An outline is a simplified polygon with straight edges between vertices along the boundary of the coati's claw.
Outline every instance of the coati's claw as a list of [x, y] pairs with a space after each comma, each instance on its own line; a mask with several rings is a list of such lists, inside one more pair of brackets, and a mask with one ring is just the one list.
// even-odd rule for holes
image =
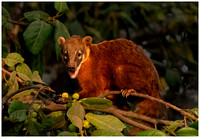
[[121, 92], [122, 92], [122, 96], [127, 98], [130, 94], [131, 93], [137, 92], [133, 89], [122, 89]]

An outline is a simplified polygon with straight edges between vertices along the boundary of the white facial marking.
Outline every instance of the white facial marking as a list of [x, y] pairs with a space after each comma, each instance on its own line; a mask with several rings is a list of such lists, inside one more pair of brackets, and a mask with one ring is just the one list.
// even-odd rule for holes
[[80, 50], [79, 53], [77, 54], [80, 54], [80, 56], [78, 55], [78, 58], [81, 59], [82, 56], [81, 56], [81, 52]]

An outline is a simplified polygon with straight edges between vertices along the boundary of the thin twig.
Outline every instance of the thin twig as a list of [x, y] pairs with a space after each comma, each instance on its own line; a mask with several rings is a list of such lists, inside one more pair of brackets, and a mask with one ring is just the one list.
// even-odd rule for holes
[[37, 92], [33, 100], [29, 109], [28, 116], [30, 116], [30, 113], [32, 112], [30, 112], [33, 106], [34, 102], [39, 94], [40, 91], [46, 87], [48, 86], [42, 86]]
[[[39, 89], [44, 86], [40, 84], [37, 85], [31, 86], [29, 86], [25, 87], [18, 90], [14, 92], [9, 95], [5, 95], [7, 96], [3, 97], [2, 102], [3, 106], [6, 102], [7, 103], [8, 100], [15, 95], [25, 90], [32, 89], [38, 90]], [[48, 87], [45, 87], [45, 90], [51, 91], [55, 92], [53, 90]]]
[[151, 127], [149, 127], [140, 123], [134, 121], [128, 118], [123, 116], [123, 115], [116, 113], [118, 112], [113, 112], [112, 114], [117, 117], [121, 120], [131, 125], [135, 126], [144, 130], [155, 129]]
[[81, 136], [84, 136], [82, 131], [80, 131]]
[[[2, 67], [2, 71], [6, 74], [10, 76], [11, 74], [11, 73], [3, 68]], [[24, 84], [24, 81], [18, 77], [16, 77], [18, 81], [22, 84]]]
[[26, 26], [30, 24], [28, 23], [18, 21], [8, 20], [7, 21], [13, 24], [21, 25], [25, 25]]
[[44, 21], [46, 22], [54, 20], [59, 17], [63, 15], [65, 13], [59, 14], [59, 11], [56, 15], [45, 20]]
[[185, 117], [184, 115], [184, 119], [185, 127], [187, 127], [186, 115]]
[[[130, 95], [138, 97], [140, 97], [152, 100], [152, 101], [156, 101], [165, 105], [168, 107], [174, 108], [173, 109], [178, 111], [184, 116], [186, 116], [194, 120], [198, 120], [197, 119], [196, 117], [192, 115], [187, 112], [186, 112], [183, 110], [171, 104], [160, 99], [158, 99], [154, 97], [144, 94], [138, 93], [132, 92], [134, 93], [130, 93]], [[119, 91], [112, 91], [108, 92], [99, 96], [100, 98], [105, 97], [109, 95], [116, 94], [120, 94], [123, 92]]]
[[130, 111], [125, 111], [118, 109], [117, 109], [119, 113], [125, 116], [130, 117], [137, 119], [143, 120], [154, 124], [156, 125], [160, 124], [169, 125], [174, 121], [163, 120], [161, 119], [154, 119], [144, 115], [140, 115], [134, 112]]
[[157, 125], [155, 124], [154, 123], [154, 128], [157, 129]]

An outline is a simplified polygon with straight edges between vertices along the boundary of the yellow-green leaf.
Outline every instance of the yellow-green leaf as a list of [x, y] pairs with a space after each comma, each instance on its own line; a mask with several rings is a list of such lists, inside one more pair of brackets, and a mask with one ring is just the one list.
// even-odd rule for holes
[[79, 102], [75, 102], [68, 111], [67, 113], [67, 117], [69, 118], [72, 123], [73, 124], [79, 128], [79, 131], [82, 131], [82, 126], [85, 114], [85, 111], [81, 104]]
[[18, 82], [16, 76], [16, 71], [13, 71], [10, 76], [9, 80], [8, 81], [5, 85], [9, 87], [8, 90], [7, 96], [8, 95], [9, 95], [14, 92], [18, 90], [19, 88]]
[[104, 99], [96, 97], [88, 97], [90, 98], [85, 98], [81, 100], [81, 104], [84, 106], [91, 108], [100, 109], [104, 109], [108, 108], [112, 106], [112, 101], [108, 100], [109, 99]]
[[16, 53], [11, 53], [9, 54], [8, 54], [5, 60], [5, 64], [9, 66], [10, 67], [12, 67], [18, 63], [23, 63], [24, 62], [24, 58], [22, 58], [22, 56], [20, 54]]
[[28, 66], [27, 64], [23, 63], [20, 64], [16, 67], [17, 75], [22, 79], [25, 81], [31, 80], [32, 72]]
[[41, 83], [45, 84], [44, 83], [41, 78], [38, 71], [34, 71], [31, 77], [31, 80], [35, 82]]
[[104, 129], [98, 129], [94, 131], [91, 133], [91, 136], [124, 136], [122, 133], [116, 130]]
[[151, 130], [149, 130], [143, 131], [137, 134], [136, 136], [165, 136], [167, 135], [163, 132], [159, 130], [153, 129]]
[[194, 128], [190, 127], [186, 127], [182, 128], [177, 131], [176, 130], [176, 135], [179, 136], [198, 136], [198, 130]]
[[85, 116], [88, 121], [95, 126], [100, 129], [109, 129], [113, 130], [122, 131], [124, 127], [125, 128], [127, 127], [117, 118], [111, 115], [98, 115], [90, 113], [87, 113]]

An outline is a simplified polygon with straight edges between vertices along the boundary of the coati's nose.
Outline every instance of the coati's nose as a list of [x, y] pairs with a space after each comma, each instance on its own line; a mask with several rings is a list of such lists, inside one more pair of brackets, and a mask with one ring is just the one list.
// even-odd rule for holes
[[68, 67], [68, 71], [73, 72], [75, 72], [75, 67]]

